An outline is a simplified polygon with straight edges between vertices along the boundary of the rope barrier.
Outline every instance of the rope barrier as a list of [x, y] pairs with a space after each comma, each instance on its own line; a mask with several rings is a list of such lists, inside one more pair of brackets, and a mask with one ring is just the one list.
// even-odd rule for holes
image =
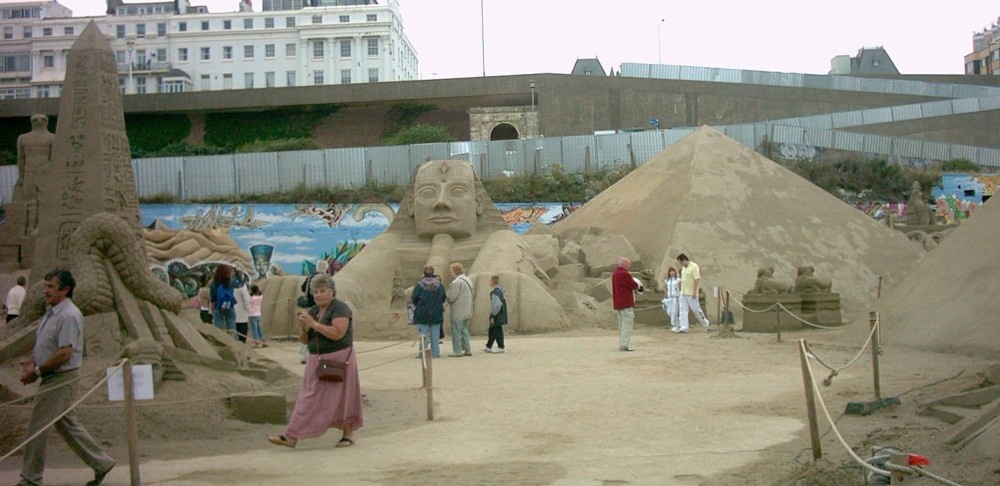
[[[891, 476], [890, 470], [894, 470], [918, 476], [923, 476], [950, 486], [962, 486], [945, 478], [933, 474], [921, 468], [902, 466], [887, 464], [888, 470], [881, 469], [870, 464], [858, 456], [843, 437], [831, 416], [823, 398], [819, 387], [817, 383], [809, 360], [805, 360], [806, 368], [812, 383], [812, 390], [815, 395], [832, 430], [840, 443], [848, 453], [851, 458], [856, 462], [873, 473], [885, 476]], [[804, 340], [799, 340], [800, 350], [808, 356], [812, 355], [807, 351], [807, 346]]]
[[[75, 402], [51, 421], [30, 437], [26, 439], [20, 444], [6, 454], [0, 457], [0, 463], [24, 447], [64, 417], [68, 413], [73, 410], [99, 388], [108, 381], [112, 374], [108, 374], [98, 382], [98, 383]], [[128, 358], [122, 358], [114, 368], [116, 370], [121, 369], [128, 360]]]
[[53, 387], [42, 392], [39, 392], [19, 398], [0, 404], [0, 409], [9, 406], [13, 406], [14, 404], [30, 400], [34, 398], [59, 389], [82, 380], [98, 373], [105, 372], [105, 369], [97, 369], [77, 378]]
[[[815, 328], [831, 330], [847, 329], [868, 322], [866, 321], [859, 321], [849, 324], [841, 326], [825, 326], [808, 321], [793, 312], [779, 302], [773, 304], [762, 310], [753, 309], [749, 308], [742, 304], [741, 300], [737, 298], [736, 304], [745, 311], [753, 313], [763, 313], [771, 311], [777, 307], [783, 310], [789, 315], [803, 324]], [[738, 298], [746, 294], [742, 293], [730, 289], [724, 289], [725, 292], [732, 294], [737, 294]]]
[[861, 356], [871, 343], [872, 338], [879, 326], [878, 320], [872, 328], [866, 341], [862, 346], [857, 355], [846, 364], [838, 368], [834, 368], [827, 364], [815, 354], [807, 344], [806, 347], [807, 351], [811, 357], [815, 358], [819, 363], [834, 373], [831, 377], [854, 364]]

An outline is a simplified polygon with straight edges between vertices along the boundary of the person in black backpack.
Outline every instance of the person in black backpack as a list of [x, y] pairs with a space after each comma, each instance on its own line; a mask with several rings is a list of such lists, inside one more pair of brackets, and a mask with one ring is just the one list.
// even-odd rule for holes
[[[504, 339], [503, 326], [507, 324], [507, 306], [504, 289], [499, 285], [500, 281], [499, 275], [493, 275], [490, 280], [492, 289], [490, 295], [491, 303], [488, 333], [488, 340], [483, 351], [487, 353], [500, 354], [505, 353], [505, 343]], [[497, 350], [493, 350], [493, 344], [495, 341], [498, 346]]]
[[213, 314], [213, 322], [216, 327], [223, 330], [227, 330], [233, 333], [236, 331], [235, 314], [235, 309], [236, 301], [233, 290], [234, 286], [233, 269], [231, 266], [224, 264], [218, 264], [214, 276], [210, 290], [211, 309]]

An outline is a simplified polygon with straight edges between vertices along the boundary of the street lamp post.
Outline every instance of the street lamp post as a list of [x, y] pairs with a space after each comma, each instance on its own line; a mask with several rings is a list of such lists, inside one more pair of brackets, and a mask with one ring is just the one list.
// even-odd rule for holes
[[661, 27], [665, 20], [666, 19], [662, 19], [657, 25], [658, 51], [658, 64], [662, 64], [661, 49], [662, 42], [661, 41]]
[[128, 82], [126, 88], [126, 94], [130, 94], [134, 91], [133, 68], [133, 52], [135, 48], [135, 41], [129, 39], [126, 44], [127, 45], [128, 59]]
[[533, 79], [529, 81], [529, 86], [531, 90], [531, 109], [534, 113], [536, 107], [535, 98], [535, 93], [536, 83]]

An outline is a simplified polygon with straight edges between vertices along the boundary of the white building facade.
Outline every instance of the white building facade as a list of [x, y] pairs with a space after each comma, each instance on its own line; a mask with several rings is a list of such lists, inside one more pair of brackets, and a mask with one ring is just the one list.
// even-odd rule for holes
[[126, 14], [100, 17], [73, 17], [68, 9], [54, 1], [37, 1], [0, 5], [3, 37], [0, 41], [0, 99], [59, 97], [65, 76], [67, 53], [88, 22], [95, 21], [115, 51], [123, 94], [139, 94], [381, 82], [418, 79], [417, 54], [404, 32], [397, 0], [384, 0], [384, 4], [312, 7], [286, 11], [175, 14], [161, 9], [118, 11]]

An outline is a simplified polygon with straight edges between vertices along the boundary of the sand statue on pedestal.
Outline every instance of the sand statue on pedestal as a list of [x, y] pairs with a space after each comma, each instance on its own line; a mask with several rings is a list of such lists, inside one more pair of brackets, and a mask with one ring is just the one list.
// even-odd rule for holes
[[911, 226], [920, 226], [933, 225], [934, 221], [932, 211], [924, 200], [923, 194], [919, 182], [914, 181], [912, 185], [907, 205], [906, 225]]
[[775, 294], [788, 293], [792, 286], [778, 281], [773, 277], [774, 271], [773, 267], [767, 267], [758, 269], [756, 281], [753, 289], [749, 290], [746, 294]]
[[792, 291], [802, 299], [802, 318], [810, 323], [828, 327], [843, 325], [840, 294], [832, 292], [832, 282], [830, 278], [816, 276], [814, 267], [809, 265], [798, 266], [796, 280]]
[[55, 136], [48, 129], [49, 118], [43, 114], [36, 114], [31, 117], [32, 130], [19, 136], [16, 143], [17, 155], [18, 178], [11, 195], [11, 200], [5, 207], [7, 219], [0, 231], [0, 269], [7, 270], [26, 269], [33, 258], [33, 254], [39, 214], [38, 198], [42, 190], [42, 183], [49, 175], [53, 143]]
[[802, 293], [831, 292], [832, 284], [832, 280], [828, 278], [822, 278], [814, 275], [815, 271], [814, 267], [810, 266], [800, 266], [797, 270], [797, 275], [794, 286], [792, 290], [795, 293], [804, 294]]
[[456, 261], [466, 267], [476, 290], [472, 327], [484, 331], [488, 320], [490, 276], [500, 275], [507, 292], [511, 325], [515, 329], [545, 330], [565, 327], [569, 320], [545, 286], [548, 276], [540, 268], [523, 238], [512, 231], [495, 207], [469, 163], [461, 160], [439, 160], [425, 163], [418, 170], [411, 190], [404, 199], [389, 228], [381, 235], [374, 239], [335, 276], [339, 297], [356, 307], [355, 319], [363, 324], [357, 327], [359, 334], [383, 334], [391, 330], [407, 332], [406, 319], [399, 316], [399, 309], [392, 309], [394, 296], [398, 308], [400, 282], [408, 286], [420, 279], [424, 265], [432, 265], [438, 274], [450, 281], [447, 265]]

